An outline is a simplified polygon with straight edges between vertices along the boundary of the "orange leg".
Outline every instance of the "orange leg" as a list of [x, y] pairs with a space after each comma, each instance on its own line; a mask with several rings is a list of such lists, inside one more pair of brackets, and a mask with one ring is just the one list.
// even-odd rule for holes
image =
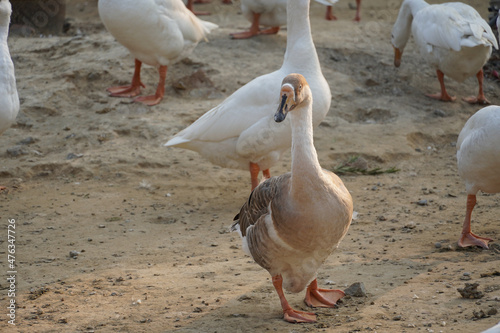
[[133, 100], [136, 102], [139, 102], [149, 106], [152, 106], [157, 104], [163, 99], [165, 88], [165, 82], [167, 70], [167, 66], [160, 66], [159, 69], [159, 77], [160, 77], [156, 92], [154, 95], [137, 97]]
[[436, 99], [444, 101], [454, 101], [456, 98], [449, 95], [446, 90], [444, 82], [444, 73], [438, 69], [436, 71], [437, 75], [440, 85], [441, 89], [441, 93], [431, 94], [427, 94], [426, 96]]
[[283, 311], [284, 315], [284, 320], [288, 322], [295, 323], [310, 323], [316, 321], [316, 315], [313, 313], [306, 312], [295, 310], [291, 307], [285, 297], [282, 287], [282, 282], [283, 280], [281, 275], [277, 275], [272, 277], [272, 281], [275, 288], [278, 294]]
[[[258, 164], [250, 162], [249, 167], [250, 172], [251, 174], [251, 178], [252, 190], [259, 185], [260, 182], [258, 176], [259, 176], [260, 168]], [[269, 169], [267, 169], [262, 171], [264, 179], [268, 179], [271, 177]]]
[[305, 303], [311, 307], [335, 307], [338, 300], [345, 296], [344, 292], [340, 290], [324, 289], [319, 289], [317, 283], [316, 279], [311, 282], [306, 291]]
[[277, 27], [272, 27], [268, 29], [263, 30], [259, 30], [260, 14], [258, 13], [254, 13], [252, 23], [250, 29], [247, 31], [236, 33], [231, 33], [230, 35], [232, 39], [245, 39], [262, 34], [275, 34], [279, 32], [280, 28], [279, 26]]
[[332, 6], [327, 6], [326, 9], [326, 14], [325, 16], [326, 20], [330, 20], [329, 21], [333, 20], [337, 20], [337, 18], [333, 13]]
[[6, 190], [7, 188], [8, 187], [2, 186], [0, 184], [0, 192]]
[[463, 226], [461, 237], [458, 242], [459, 247], [478, 246], [488, 249], [488, 242], [493, 240], [489, 238], [480, 237], [476, 235], [471, 232], [471, 217], [472, 211], [476, 203], [476, 195], [469, 194], [467, 197], [466, 214]]
[[123, 86], [111, 87], [107, 89], [110, 95], [114, 97], [132, 97], [136, 96], [140, 94], [140, 88], [143, 87], [145, 88], [145, 85], [141, 82], [140, 77], [141, 65], [143, 64], [137, 59], [135, 59], [135, 67], [134, 74], [132, 80], [131, 85], [127, 86]]
[[483, 70], [482, 68], [476, 75], [478, 82], [479, 87], [479, 91], [477, 97], [472, 96], [472, 97], [463, 98], [463, 100], [471, 104], [482, 104], [484, 105], [491, 104], [486, 98], [483, 91], [483, 79], [484, 75]]
[[356, 6], [357, 4], [356, 12], [354, 20], [355, 21], [359, 22], [361, 20], [360, 16], [360, 12], [361, 0], [356, 0]]
[[260, 171], [260, 167], [257, 164], [250, 162], [249, 168], [251, 176], [251, 180], [252, 190], [254, 190], [259, 184], [260, 183], [258, 177]]

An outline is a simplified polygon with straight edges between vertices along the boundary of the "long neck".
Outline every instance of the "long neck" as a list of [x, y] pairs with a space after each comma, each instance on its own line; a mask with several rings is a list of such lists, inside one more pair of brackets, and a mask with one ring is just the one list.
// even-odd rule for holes
[[289, 114], [292, 128], [292, 161], [291, 172], [292, 176], [291, 187], [291, 194], [298, 193], [304, 193], [304, 189], [314, 188], [314, 184], [322, 172], [321, 168], [313, 141], [312, 106], [312, 99], [303, 102], [301, 106]]
[[411, 33], [411, 27], [413, 19], [417, 12], [423, 8], [429, 6], [424, 0], [405, 0], [402, 4], [396, 21], [393, 28], [392, 32], [393, 38], [393, 42], [394, 46], [401, 50], [405, 48]]
[[[288, 0], [287, 7], [287, 45], [284, 60], [284, 65], [298, 66], [298, 68], [303, 68], [305, 64], [311, 64], [318, 69], [320, 68], [319, 61], [313, 41], [311, 31], [309, 15], [309, 8], [310, 0]], [[312, 63], [311, 59], [316, 59], [316, 61]]]
[[10, 17], [6, 15], [3, 13], [1, 13], [0, 16], [0, 40], [6, 42], [9, 30]]

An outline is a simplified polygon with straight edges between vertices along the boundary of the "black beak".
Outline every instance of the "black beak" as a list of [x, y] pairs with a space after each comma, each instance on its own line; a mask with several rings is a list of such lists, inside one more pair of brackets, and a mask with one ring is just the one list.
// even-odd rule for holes
[[275, 123], [276, 122], [281, 122], [285, 119], [288, 112], [286, 103], [288, 98], [286, 94], [283, 94], [281, 100], [280, 104], [277, 111], [274, 116]]

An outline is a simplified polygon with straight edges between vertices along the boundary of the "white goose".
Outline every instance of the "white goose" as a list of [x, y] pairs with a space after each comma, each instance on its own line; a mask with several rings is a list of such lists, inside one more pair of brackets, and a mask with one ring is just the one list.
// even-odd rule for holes
[[[232, 39], [244, 39], [259, 35], [271, 34], [275, 34], [279, 32], [281, 26], [285, 25], [287, 22], [287, 17], [286, 13], [287, 9], [287, 0], [241, 0], [241, 7], [243, 15], [251, 22], [251, 26], [248, 31], [233, 33], [230, 34]], [[331, 6], [339, 0], [315, 0], [318, 2], [331, 7]], [[262, 25], [269, 28], [261, 30], [259, 25]]]
[[[7, 130], [16, 119], [20, 106], [17, 89], [13, 63], [10, 56], [7, 40], [11, 13], [12, 11], [10, 2], [7, 0], [0, 0], [0, 134]], [[0, 185], [0, 191], [6, 188]]]
[[444, 83], [444, 74], [459, 82], [463, 82], [466, 78], [476, 75], [479, 85], [479, 92], [477, 97], [463, 98], [467, 102], [484, 104], [489, 103], [483, 92], [483, 66], [489, 58], [492, 52], [492, 46], [498, 49], [498, 43], [489, 25], [478, 13], [473, 7], [458, 2], [430, 5], [423, 0], [404, 0], [401, 6], [398, 17], [393, 28], [391, 42], [395, 49], [395, 66], [399, 67], [402, 54], [411, 32], [423, 58], [436, 70], [441, 89], [440, 93], [427, 95], [427, 96], [445, 101], [452, 101], [456, 99], [447, 93]]
[[164, 145], [175, 146], [192, 150], [198, 152], [213, 163], [223, 167], [250, 170], [253, 189], [259, 182], [258, 178], [259, 170], [263, 170], [264, 176], [270, 178], [269, 168], [279, 161], [281, 155], [291, 146], [291, 128], [289, 122], [284, 126], [277, 127], [273, 120], [272, 110], [275, 106], [280, 83], [283, 77], [293, 72], [299, 73], [305, 76], [314, 94], [313, 117], [313, 125], [317, 126], [325, 117], [330, 107], [331, 95], [329, 86], [323, 75], [312, 38], [309, 19], [309, 0], [294, 0], [288, 2], [288, 25], [287, 46], [282, 67], [276, 71], [256, 78], [237, 90], [220, 104], [206, 113], [191, 125], [176, 135]]
[[312, 105], [312, 93], [304, 77], [298, 74], [290, 74], [282, 82], [279, 106], [274, 118], [276, 122], [282, 122], [289, 112], [292, 130], [292, 161], [291, 172], [264, 181], [255, 188], [235, 219], [232, 229], [238, 231], [242, 239], [244, 251], [271, 274], [273, 283], [279, 297], [286, 322], [314, 322], [316, 318], [315, 314], [293, 310], [285, 298], [282, 287], [296, 293], [307, 287], [305, 301], [307, 305], [314, 307], [334, 307], [337, 300], [344, 296], [344, 291], [318, 288], [316, 274], [319, 267], [338, 246], [348, 229], [352, 218], [353, 206], [351, 195], [342, 182], [334, 173], [321, 168], [313, 142]]
[[155, 94], [150, 96], [136, 97], [135, 101], [150, 105], [158, 104], [164, 96], [164, 90], [167, 67], [189, 55], [201, 40], [205, 40], [208, 33], [218, 25], [198, 19], [192, 12], [187, 9], [182, 0], [145, 0], [138, 2], [134, 0], [99, 0], [98, 7], [99, 14], [106, 28], [116, 39], [120, 43], [126, 47], [135, 58], [135, 70], [131, 85], [127, 86], [113, 87], [107, 89], [111, 96], [120, 97], [134, 97], [140, 94], [140, 89], [144, 86], [140, 79], [140, 70], [143, 62], [159, 68], [159, 83]]
[[466, 214], [461, 237], [457, 243], [462, 247], [471, 246], [479, 246], [484, 248], [488, 248], [488, 242], [493, 239], [476, 236], [471, 231], [471, 217], [472, 211], [476, 203], [476, 195], [479, 190], [488, 193], [496, 193], [500, 192], [500, 179], [499, 175], [500, 165], [500, 106], [488, 106], [476, 112], [466, 123], [460, 133], [457, 142], [457, 162], [459, 174], [465, 181], [467, 196]]

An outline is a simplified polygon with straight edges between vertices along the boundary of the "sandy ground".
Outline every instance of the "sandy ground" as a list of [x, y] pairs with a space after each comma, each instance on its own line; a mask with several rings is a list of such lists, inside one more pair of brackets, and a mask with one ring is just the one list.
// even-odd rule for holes
[[[331, 87], [333, 98], [329, 115], [315, 131], [315, 142], [322, 166], [331, 170], [355, 155], [367, 163], [368, 169], [399, 169], [394, 173], [375, 175], [347, 174], [340, 175], [352, 194], [357, 215], [341, 245], [318, 272], [320, 286], [344, 289], [356, 281], [365, 284], [366, 297], [346, 297], [337, 309], [318, 309], [318, 323], [294, 325], [283, 322], [278, 299], [267, 272], [243, 254], [237, 234], [227, 232], [230, 223], [249, 193], [249, 172], [223, 169], [210, 164], [194, 152], [161, 146], [172, 136], [254, 77], [276, 70], [282, 63], [286, 40], [286, 28], [278, 34], [240, 41], [229, 40], [228, 34], [250, 26], [240, 13], [238, 1], [228, 7], [219, 0], [196, 8], [213, 12], [205, 18], [220, 25], [207, 43], [201, 43], [188, 59], [169, 68], [165, 100], [158, 106], [149, 107], [106, 96], [105, 87], [129, 82], [133, 71], [133, 58], [104, 28], [98, 16], [95, 1], [68, 0], [68, 14], [72, 27], [66, 35], [55, 37], [10, 37], [9, 44], [15, 64], [21, 108], [16, 124], [0, 137], [0, 182], [9, 188], [0, 194], [0, 262], [7, 277], [7, 223], [16, 220], [16, 326], [7, 324], [8, 284], [2, 277], [0, 330], [24, 332], [406, 332], [479, 332], [500, 321], [500, 271], [499, 195], [480, 195], [472, 218], [475, 233], [495, 239], [489, 250], [456, 247], [464, 215], [466, 195], [456, 167], [455, 142], [464, 122], [480, 107], [468, 105], [459, 99], [477, 92], [475, 77], [461, 84], [447, 80], [448, 91], [459, 98], [454, 104], [435, 101], [423, 96], [440, 89], [434, 72], [421, 61], [412, 42], [408, 46], [399, 69], [393, 68], [390, 32], [400, 1], [363, 1], [362, 23], [351, 22], [355, 12], [342, 0], [335, 8], [339, 21], [324, 21], [324, 7], [314, 2], [311, 11], [313, 35], [325, 75]], [[210, 80], [185, 90], [175, 89], [179, 80], [201, 69]], [[487, 76], [484, 91], [493, 104], [500, 104], [499, 82]], [[157, 80], [156, 69], [146, 66], [142, 71], [147, 93], [153, 93]], [[483, 298], [465, 300], [459, 293], [466, 283], [477, 283]], [[304, 310], [303, 294], [286, 294], [292, 306]], [[271, 173], [278, 174], [289, 171], [290, 154]], [[485, 1], [471, 1], [485, 18], [488, 14]]]

